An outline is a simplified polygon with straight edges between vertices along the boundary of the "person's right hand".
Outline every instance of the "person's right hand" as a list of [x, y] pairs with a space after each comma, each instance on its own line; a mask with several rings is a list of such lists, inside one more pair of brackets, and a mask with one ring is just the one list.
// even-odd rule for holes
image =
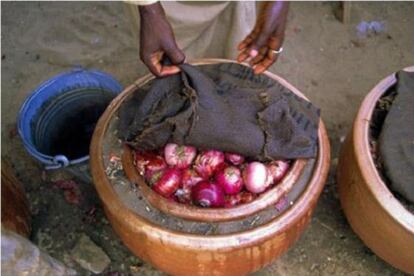
[[[140, 6], [139, 11], [141, 20], [140, 35], [140, 58], [153, 74], [158, 77], [162, 77], [177, 73], [181, 70], [176, 65], [183, 63], [185, 59], [185, 55], [179, 48], [176, 43], [172, 29], [166, 18], [165, 13], [160, 3], [157, 3], [146, 6]], [[168, 57], [172, 64], [172, 65], [163, 65], [164, 56]]]

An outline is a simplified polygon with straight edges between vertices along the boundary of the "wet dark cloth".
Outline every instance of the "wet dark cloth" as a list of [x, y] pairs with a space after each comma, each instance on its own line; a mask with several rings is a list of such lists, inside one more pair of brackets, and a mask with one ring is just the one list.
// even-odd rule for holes
[[255, 75], [249, 67], [233, 63], [224, 63], [202, 66], [180, 65], [182, 73], [153, 81], [149, 85], [138, 89], [131, 98], [124, 103], [119, 113], [120, 119], [119, 132], [120, 138], [139, 149], [158, 149], [168, 142], [191, 145], [201, 149], [214, 149], [237, 153], [260, 160], [277, 159], [311, 158], [316, 156], [318, 136], [319, 110], [309, 102], [297, 96], [279, 83], [264, 75]]
[[408, 200], [414, 203], [414, 73], [401, 71], [397, 73], [396, 96], [385, 119], [379, 139], [379, 148], [385, 172], [391, 183], [391, 188], [399, 193]]

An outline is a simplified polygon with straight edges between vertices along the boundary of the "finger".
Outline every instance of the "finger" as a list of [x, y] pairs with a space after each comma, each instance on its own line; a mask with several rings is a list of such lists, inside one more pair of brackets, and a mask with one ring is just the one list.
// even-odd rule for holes
[[162, 76], [166, 76], [175, 74], [180, 72], [180, 68], [177, 66], [171, 65], [167, 65], [169, 66], [162, 66], [160, 74]]
[[252, 41], [256, 39], [256, 38], [259, 33], [259, 28], [257, 27], [255, 27], [251, 33], [238, 45], [238, 50], [240, 51], [244, 49], [249, 46], [252, 42]]
[[270, 34], [268, 31], [264, 30], [258, 35], [258, 36], [256, 40], [252, 42], [249, 53], [252, 58], [256, 57], [259, 52], [259, 49], [266, 45], [270, 36]]
[[250, 57], [248, 49], [246, 49], [241, 52], [239, 54], [237, 58], [237, 60], [239, 63], [243, 62], [248, 58]]
[[165, 51], [166, 54], [170, 59], [173, 64], [180, 64], [184, 62], [185, 58], [185, 56], [181, 49], [174, 43], [175, 44], [171, 46], [173, 47], [168, 47]]
[[238, 50], [240, 51], [244, 49], [253, 41], [254, 37], [252, 35], [248, 35], [238, 46]]
[[252, 66], [257, 65], [255, 64], [259, 63], [264, 59], [267, 54], [269, 50], [269, 48], [265, 46], [266, 47], [262, 47], [259, 51], [259, 54], [254, 58], [251, 60], [249, 64]]
[[141, 53], [141, 58], [145, 65], [147, 66], [151, 73], [158, 77], [162, 76], [161, 75], [161, 66], [160, 61], [162, 57], [162, 53], [159, 51], [158, 51], [150, 55], [142, 54]]
[[170, 65], [166, 65], [162, 64], [163, 57], [165, 52], [159, 51], [152, 55], [152, 62], [151, 62], [155, 69], [157, 73], [156, 75], [159, 77], [162, 77], [178, 73], [180, 70], [178, 66]]
[[273, 58], [269, 58], [269, 56], [266, 57], [261, 63], [257, 64], [254, 68], [254, 73], [257, 74], [263, 73], [266, 70], [277, 60], [277, 55], [274, 55]]
[[281, 47], [283, 43], [283, 36], [271, 36], [268, 40], [268, 44], [267, 44], [269, 48], [275, 50], [279, 50]]

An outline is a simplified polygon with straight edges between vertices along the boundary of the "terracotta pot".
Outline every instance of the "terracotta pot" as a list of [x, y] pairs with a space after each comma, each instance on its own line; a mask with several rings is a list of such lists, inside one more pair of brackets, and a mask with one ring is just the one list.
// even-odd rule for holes
[[23, 236], [28, 237], [30, 234], [31, 227], [30, 223], [31, 219], [27, 199], [22, 185], [16, 177], [10, 165], [6, 162], [2, 160], [1, 165], [1, 221], [3, 226]]
[[[105, 171], [103, 142], [108, 129], [109, 122], [125, 99], [134, 92], [136, 88], [152, 78], [151, 76], [146, 76], [125, 89], [110, 105], [100, 119], [93, 135], [90, 154], [91, 158], [91, 168], [95, 186], [103, 203], [106, 214], [114, 229], [119, 235], [129, 249], [140, 258], [161, 270], [171, 274], [186, 275], [241, 275], [256, 271], [270, 263], [286, 251], [300, 236], [309, 222], [311, 216], [323, 187], [328, 173], [330, 156], [329, 142], [323, 122], [320, 122], [318, 155], [306, 187], [292, 206], [275, 219], [262, 225], [250, 229], [229, 234], [201, 235], [191, 234], [173, 230], [157, 225], [138, 215], [126, 206], [119, 198]], [[298, 90], [281, 78], [269, 72], [265, 72], [268, 76], [278, 81], [298, 95], [303, 96]], [[216, 59], [207, 59], [192, 64], [207, 64], [232, 61]]]
[[[386, 91], [396, 83], [396, 76], [392, 74], [383, 80], [371, 90], [362, 103], [354, 122], [353, 127], [341, 151], [338, 167], [337, 178], [341, 204], [347, 218], [352, 228], [368, 247], [384, 260], [393, 266], [408, 273], [414, 273], [414, 215], [404, 208], [399, 201], [395, 198], [381, 178], [375, 166], [370, 152], [369, 141], [369, 127], [373, 111], [378, 100]], [[414, 67], [409, 67], [407, 71], [414, 71]]]

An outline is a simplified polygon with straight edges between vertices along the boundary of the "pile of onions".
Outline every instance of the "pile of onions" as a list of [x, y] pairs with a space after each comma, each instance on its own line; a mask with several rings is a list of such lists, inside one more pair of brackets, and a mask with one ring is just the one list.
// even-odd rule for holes
[[260, 194], [282, 181], [290, 167], [290, 161], [276, 160], [266, 163], [250, 160], [236, 153], [226, 153], [216, 150], [197, 151], [195, 147], [170, 143], [157, 153], [153, 151], [149, 152], [135, 151], [135, 165], [137, 170], [145, 179], [148, 185], [157, 193], [167, 198], [183, 204], [191, 204], [206, 208], [230, 207], [251, 202]]

